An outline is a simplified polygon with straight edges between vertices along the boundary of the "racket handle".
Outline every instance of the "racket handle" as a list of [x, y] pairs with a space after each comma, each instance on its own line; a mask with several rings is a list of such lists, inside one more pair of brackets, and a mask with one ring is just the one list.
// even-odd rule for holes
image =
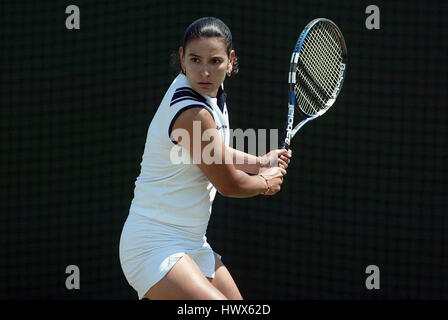
[[[286, 149], [286, 150], [290, 149], [290, 145], [284, 141], [283, 141], [280, 146], [280, 149]], [[278, 168], [278, 161], [276, 161], [276, 165]]]
[[286, 150], [290, 149], [290, 145], [288, 144], [284, 141], [283, 141], [280, 146], [280, 149], [286, 149]]

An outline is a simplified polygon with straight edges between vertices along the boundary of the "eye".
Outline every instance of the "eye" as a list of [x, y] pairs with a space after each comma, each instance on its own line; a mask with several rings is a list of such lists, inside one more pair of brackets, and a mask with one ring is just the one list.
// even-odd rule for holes
[[215, 64], [219, 64], [223, 61], [222, 60], [218, 58], [214, 58], [216, 59], [213, 59], [213, 63]]
[[199, 59], [196, 57], [192, 57], [191, 60], [192, 62], [197, 63], [199, 62]]

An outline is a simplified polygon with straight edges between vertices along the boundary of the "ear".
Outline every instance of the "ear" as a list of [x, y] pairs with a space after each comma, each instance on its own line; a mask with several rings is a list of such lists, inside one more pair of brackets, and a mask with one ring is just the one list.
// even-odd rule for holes
[[226, 74], [228, 75], [226, 76], [230, 76], [233, 69], [233, 64], [235, 57], [235, 52], [233, 49], [230, 54], [229, 64], [228, 65]]
[[185, 71], [184, 58], [184, 54], [183, 47], [179, 47], [179, 56], [181, 67], [184, 73], [186, 73]]

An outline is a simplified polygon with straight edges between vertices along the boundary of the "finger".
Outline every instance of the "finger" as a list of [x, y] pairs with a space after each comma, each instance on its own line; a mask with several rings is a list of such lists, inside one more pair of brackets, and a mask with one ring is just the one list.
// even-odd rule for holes
[[286, 161], [280, 160], [279, 161], [279, 167], [285, 169], [288, 167], [288, 163]]
[[280, 166], [279, 167], [286, 170], [287, 169], [287, 165], [282, 165]]
[[292, 157], [290, 153], [288, 153], [288, 150], [287, 152], [286, 150], [277, 156], [281, 157], [288, 158], [288, 159]]
[[282, 176], [283, 174], [284, 169], [279, 166], [280, 167], [275, 168], [277, 169], [277, 173], [276, 171], [275, 174], [279, 174], [279, 172]]
[[276, 152], [278, 156], [285, 154], [288, 152], [286, 149], [277, 149]]

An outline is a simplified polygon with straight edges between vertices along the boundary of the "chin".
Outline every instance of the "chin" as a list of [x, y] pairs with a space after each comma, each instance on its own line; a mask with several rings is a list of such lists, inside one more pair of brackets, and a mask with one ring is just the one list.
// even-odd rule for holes
[[192, 88], [196, 91], [201, 94], [212, 96], [217, 92], [217, 89], [211, 89], [213, 90], [207, 89], [205, 89], [198, 87], [194, 88]]

